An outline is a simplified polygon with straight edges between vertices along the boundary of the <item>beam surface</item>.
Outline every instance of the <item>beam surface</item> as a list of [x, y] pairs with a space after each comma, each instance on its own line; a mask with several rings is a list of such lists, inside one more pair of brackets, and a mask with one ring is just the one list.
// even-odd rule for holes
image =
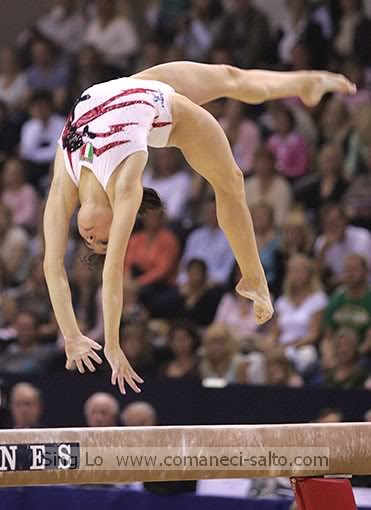
[[[336, 424], [210, 426], [186, 426], [119, 428], [16, 429], [0, 431], [0, 486], [121, 483], [136, 481], [160, 481], [217, 478], [265, 477], [274, 476], [315, 476], [348, 474], [359, 475], [371, 475], [371, 423], [342, 423]], [[255, 448], [267, 457], [270, 448], [306, 455], [306, 448], [320, 448], [327, 452], [329, 461], [327, 467], [312, 467], [304, 469], [300, 466], [286, 467], [267, 465], [256, 467], [231, 468], [219, 466], [210, 470], [206, 467], [183, 465], [169, 469], [150, 466], [139, 469], [132, 467], [128, 469], [114, 464], [117, 454], [151, 455], [155, 454], [176, 456], [180, 458], [189, 455], [205, 456], [214, 453], [219, 457], [228, 456], [235, 451], [246, 452], [248, 448]], [[54, 455], [54, 463], [45, 465], [43, 455], [49, 460]], [[71, 463], [71, 458], [78, 459], [76, 464]]]

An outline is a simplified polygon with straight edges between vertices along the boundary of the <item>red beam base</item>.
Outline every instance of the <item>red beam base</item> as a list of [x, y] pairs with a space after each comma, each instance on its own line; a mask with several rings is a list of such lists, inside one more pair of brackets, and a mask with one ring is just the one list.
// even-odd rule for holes
[[357, 510], [355, 501], [351, 485], [348, 479], [334, 479], [312, 478], [291, 478], [291, 482], [298, 510]]

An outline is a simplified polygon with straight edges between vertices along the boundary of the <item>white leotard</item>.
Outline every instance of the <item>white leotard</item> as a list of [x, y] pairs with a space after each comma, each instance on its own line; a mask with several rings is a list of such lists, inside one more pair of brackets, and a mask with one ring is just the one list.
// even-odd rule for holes
[[105, 190], [111, 176], [119, 164], [131, 154], [140, 151], [148, 151], [147, 146], [156, 147], [166, 147], [172, 126], [171, 104], [170, 97], [174, 90], [171, 86], [158, 81], [127, 78], [120, 78], [95, 85], [86, 90], [77, 101], [67, 121], [59, 142], [63, 150], [66, 169], [74, 182], [78, 187], [82, 166], [89, 167]]

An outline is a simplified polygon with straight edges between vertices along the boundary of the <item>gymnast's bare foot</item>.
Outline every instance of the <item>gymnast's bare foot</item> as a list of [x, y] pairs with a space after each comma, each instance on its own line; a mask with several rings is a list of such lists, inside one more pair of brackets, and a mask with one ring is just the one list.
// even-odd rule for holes
[[357, 87], [344, 76], [340, 74], [336, 74], [325, 71], [321, 72], [314, 71], [307, 73], [307, 78], [304, 83], [302, 92], [300, 96], [305, 105], [312, 107], [317, 105], [325, 94], [332, 92], [350, 95], [353, 95], [357, 93]]
[[259, 286], [253, 285], [251, 283], [248, 279], [242, 278], [236, 287], [236, 291], [242, 296], [251, 300], [254, 302], [254, 306], [255, 320], [258, 325], [261, 325], [270, 320], [274, 312], [270, 297], [268, 288], [266, 284], [260, 284]]

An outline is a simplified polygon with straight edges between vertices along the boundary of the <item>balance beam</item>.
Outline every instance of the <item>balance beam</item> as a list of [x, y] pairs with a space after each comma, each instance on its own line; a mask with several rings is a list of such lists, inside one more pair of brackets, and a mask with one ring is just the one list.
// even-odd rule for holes
[[[283, 476], [315, 476], [348, 474], [371, 475], [371, 423], [342, 423], [336, 424], [262, 425], [224, 426], [163, 426], [153, 427], [30, 429], [0, 430], [0, 486], [50, 485], [69, 484], [112, 484], [139, 481], [154, 481]], [[266, 456], [269, 448], [287, 449], [292, 448], [291, 452], [301, 454], [305, 448], [317, 448], [328, 449], [328, 464], [326, 468], [312, 467], [308, 469], [299, 466], [287, 467], [275, 466], [226, 468], [225, 465], [210, 469], [194, 465], [183, 465], [169, 469], [151, 466], [127, 469], [112, 464], [118, 454], [143, 455], [157, 453], [164, 455], [168, 453], [181, 459], [186, 456], [215, 454], [228, 457], [235, 451], [245, 452], [252, 447]]]

